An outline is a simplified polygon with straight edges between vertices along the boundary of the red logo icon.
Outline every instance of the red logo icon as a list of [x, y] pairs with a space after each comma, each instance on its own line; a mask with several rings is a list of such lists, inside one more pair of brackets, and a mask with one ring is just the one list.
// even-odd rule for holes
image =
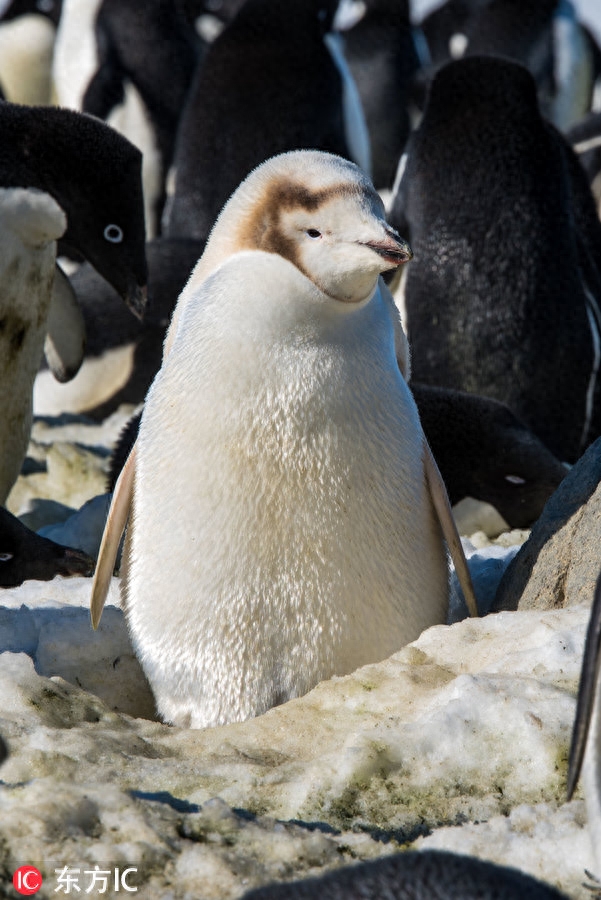
[[20, 867], [14, 872], [12, 881], [14, 887], [20, 894], [29, 896], [34, 894], [42, 887], [42, 875], [38, 869], [33, 866], [25, 865]]

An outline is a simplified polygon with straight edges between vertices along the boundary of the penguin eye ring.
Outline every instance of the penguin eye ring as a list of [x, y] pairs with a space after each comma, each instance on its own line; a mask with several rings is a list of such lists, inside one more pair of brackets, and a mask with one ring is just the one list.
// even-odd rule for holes
[[13, 557], [13, 554], [9, 552], [0, 552], [0, 562], [6, 562], [10, 561]]
[[306, 233], [308, 237], [315, 240], [321, 238], [321, 232], [316, 229], [312, 228], [308, 228], [310, 229], [307, 229], [305, 233]]
[[123, 231], [118, 225], [114, 224], [108, 224], [104, 230], [103, 235], [106, 240], [112, 243], [121, 243], [123, 239]]

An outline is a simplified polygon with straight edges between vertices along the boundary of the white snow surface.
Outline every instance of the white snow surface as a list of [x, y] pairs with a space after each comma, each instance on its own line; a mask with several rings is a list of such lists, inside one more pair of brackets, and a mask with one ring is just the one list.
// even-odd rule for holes
[[[589, 897], [584, 869], [595, 869], [581, 796], [565, 804], [566, 763], [588, 608], [583, 605], [549, 612], [504, 613], [432, 628], [390, 659], [321, 684], [308, 694], [245, 723], [198, 731], [173, 728], [152, 720], [152, 697], [132, 653], [119, 604], [118, 579], [114, 579], [100, 629], [94, 633], [89, 626], [89, 579], [56, 579], [49, 583], [30, 582], [0, 594], [0, 732], [9, 746], [9, 757], [0, 769], [0, 842], [9, 868], [29, 861], [48, 873], [49, 897], [54, 890], [55, 867], [130, 864], [147, 896], [234, 898], [264, 881], [312, 874], [360, 858], [371, 858], [406, 846], [446, 848], [518, 867], [557, 886], [573, 898]], [[302, 823], [323, 823], [335, 831], [303, 829]], [[242, 819], [236, 809], [260, 814], [256, 820]]]

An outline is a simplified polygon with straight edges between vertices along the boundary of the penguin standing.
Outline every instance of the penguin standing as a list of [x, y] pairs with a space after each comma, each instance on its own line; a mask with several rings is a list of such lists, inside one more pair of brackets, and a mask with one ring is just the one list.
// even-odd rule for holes
[[371, 144], [372, 179], [377, 189], [392, 189], [397, 163], [410, 132], [409, 101], [412, 80], [421, 65], [414, 41], [408, 0], [369, 0], [363, 17], [349, 29], [343, 31], [344, 52], [360, 96]]
[[296, 151], [275, 157], [252, 172], [224, 207], [203, 254], [179, 300], [166, 338], [164, 362], [148, 394], [137, 441], [115, 488], [92, 593], [92, 623], [97, 626], [133, 491], [133, 507], [124, 550], [123, 581], [128, 623], [136, 651], [149, 678], [161, 715], [170, 722], [197, 727], [246, 719], [309, 690], [319, 681], [386, 657], [430, 625], [445, 620], [448, 598], [448, 574], [442, 537], [432, 501], [434, 473], [413, 399], [397, 363], [394, 303], [378, 274], [395, 268], [411, 257], [407, 245], [385, 222], [382, 201], [358, 167], [338, 157], [314, 151]]
[[497, 57], [467, 57], [444, 66], [434, 78], [421, 126], [409, 141], [407, 161], [390, 217], [393, 224], [408, 233], [416, 256], [401, 289], [412, 350], [414, 380], [476, 393], [502, 401], [563, 461], [572, 462], [601, 431], [601, 407], [598, 394], [600, 351], [599, 330], [601, 231], [586, 179], [566, 141], [540, 116], [533, 77], [520, 65]]
[[[138, 93], [151, 129], [153, 147], [146, 150], [146, 156], [157, 153], [159, 169], [153, 191], [153, 205], [147, 218], [150, 236], [157, 232], [165, 199], [165, 180], [172, 161], [178, 122], [195, 69], [200, 57], [200, 40], [174, 0], [154, 0], [142, 4], [135, 0], [102, 0], [95, 19], [95, 34], [97, 53], [97, 68], [86, 89], [82, 102], [83, 111], [107, 120], [111, 112], [125, 100], [126, 87], [130, 83]], [[144, 151], [144, 141], [125, 129], [125, 134]]]
[[350, 153], [343, 109], [345, 83], [339, 69], [342, 59], [335, 62], [323, 39], [330, 28], [336, 4], [335, 0], [289, 0], [285, 3], [274, 3], [269, 0], [246, 0], [236, 16], [210, 47], [203, 64], [197, 71], [179, 127], [175, 157], [175, 190], [166, 207], [164, 229], [168, 236], [206, 238], [222, 207], [239, 183], [256, 166], [277, 153], [295, 149], [318, 149], [349, 157]]

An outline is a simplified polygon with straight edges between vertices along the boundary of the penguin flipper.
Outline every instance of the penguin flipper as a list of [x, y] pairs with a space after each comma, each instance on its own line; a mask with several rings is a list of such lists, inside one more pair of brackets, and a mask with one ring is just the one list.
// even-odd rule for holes
[[44, 347], [44, 354], [49, 367], [57, 380], [62, 383], [71, 380], [77, 373], [83, 361], [85, 348], [85, 321], [71, 283], [59, 265], [56, 265]]
[[134, 444], [116, 484], [103, 535], [98, 557], [92, 588], [91, 601], [91, 619], [94, 630], [98, 627], [108, 592], [110, 581], [113, 573], [122, 535], [126, 526], [132, 502], [135, 470], [136, 444]]
[[445, 485], [425, 435], [423, 438], [425, 475], [431, 498], [463, 592], [468, 611], [471, 617], [478, 617], [479, 614], [473, 584], [457, 528], [453, 516]]
[[585, 750], [594, 702], [601, 665], [601, 573], [597, 579], [593, 603], [586, 637], [577, 703], [568, 762], [567, 799], [571, 799], [579, 777]]

